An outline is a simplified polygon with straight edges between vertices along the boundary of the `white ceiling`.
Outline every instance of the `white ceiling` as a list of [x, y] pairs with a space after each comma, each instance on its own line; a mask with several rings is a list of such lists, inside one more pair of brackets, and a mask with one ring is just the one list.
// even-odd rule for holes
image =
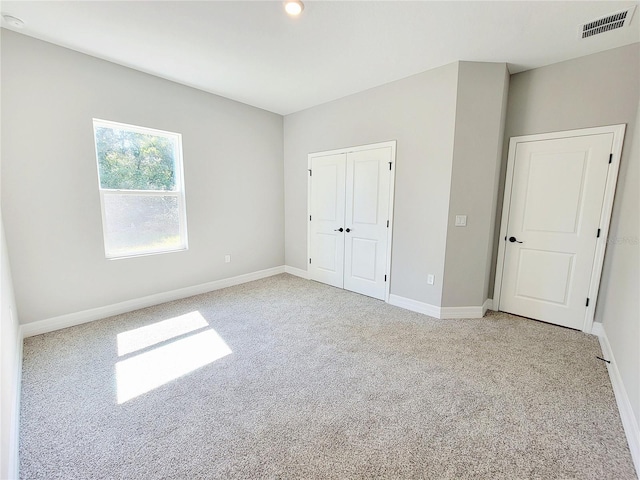
[[20, 18], [27, 24], [20, 30], [3, 23], [3, 27], [142, 71], [281, 114], [287, 114], [459, 60], [508, 63], [513, 73], [629, 44], [640, 41], [638, 8], [630, 26], [582, 40], [577, 35], [577, 25], [638, 3], [629, 1], [527, 2], [321, 1], [305, 1], [305, 10], [299, 18], [286, 16], [282, 1], [198, 1], [57, 1], [53, 2], [2, 1], [2, 11]]

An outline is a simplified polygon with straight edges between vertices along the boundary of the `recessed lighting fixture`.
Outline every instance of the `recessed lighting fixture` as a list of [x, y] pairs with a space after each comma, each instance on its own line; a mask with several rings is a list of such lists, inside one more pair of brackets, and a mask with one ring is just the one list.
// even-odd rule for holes
[[8, 14], [2, 14], [2, 18], [4, 22], [13, 27], [18, 28], [22, 28], [25, 24], [25, 22], [19, 18]]
[[296, 16], [300, 14], [303, 10], [305, 5], [301, 2], [303, 1], [295, 0], [288, 0], [290, 1], [285, 1], [284, 6], [285, 10], [288, 14], [292, 16]]

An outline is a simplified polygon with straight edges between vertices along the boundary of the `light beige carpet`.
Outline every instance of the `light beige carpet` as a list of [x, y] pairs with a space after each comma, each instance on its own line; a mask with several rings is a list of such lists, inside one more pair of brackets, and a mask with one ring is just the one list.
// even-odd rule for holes
[[[278, 276], [31, 338], [25, 340], [21, 426], [21, 476], [25, 479], [158, 479], [255, 478], [346, 479], [350, 478], [507, 479], [632, 479], [635, 475], [609, 380], [596, 337], [496, 312], [477, 320], [439, 320], [406, 311], [366, 297], [287, 275]], [[183, 361], [208, 364], [143, 394], [139, 393]], [[148, 375], [131, 376], [147, 360]], [[122, 378], [132, 381], [125, 390]]]

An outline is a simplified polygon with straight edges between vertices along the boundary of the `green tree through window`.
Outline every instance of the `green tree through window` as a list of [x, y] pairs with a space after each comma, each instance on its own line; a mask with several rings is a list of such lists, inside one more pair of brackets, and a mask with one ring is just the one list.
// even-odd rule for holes
[[181, 136], [177, 134], [99, 120], [94, 120], [94, 129], [102, 211], [106, 257], [113, 258], [186, 249], [186, 215], [182, 182], [182, 167]]
[[108, 189], [152, 190], [175, 190], [175, 179], [174, 142], [167, 138], [120, 129], [97, 127], [95, 131], [101, 187]]

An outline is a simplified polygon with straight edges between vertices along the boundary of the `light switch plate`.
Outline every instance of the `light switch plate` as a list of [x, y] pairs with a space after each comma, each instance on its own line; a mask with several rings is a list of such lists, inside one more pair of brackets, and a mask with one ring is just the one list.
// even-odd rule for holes
[[467, 215], [456, 215], [455, 222], [455, 226], [463, 226], [463, 227], [467, 225]]

